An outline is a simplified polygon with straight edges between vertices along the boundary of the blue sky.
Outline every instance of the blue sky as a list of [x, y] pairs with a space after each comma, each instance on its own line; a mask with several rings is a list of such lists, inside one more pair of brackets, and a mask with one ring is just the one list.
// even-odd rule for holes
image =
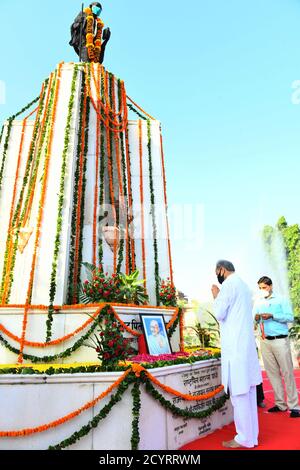
[[[258, 230], [266, 223], [273, 224], [284, 214], [290, 223], [299, 223], [300, 125], [300, 106], [292, 103], [293, 82], [300, 79], [300, 0], [188, 0], [184, 3], [178, 0], [153, 0], [149, 2], [137, 0], [103, 0], [103, 21], [111, 28], [112, 36], [106, 52], [105, 68], [125, 80], [128, 95], [162, 122], [166, 158], [169, 204], [201, 204], [204, 210], [203, 241], [201, 245], [182, 240], [172, 243], [176, 283], [178, 287], [191, 297], [206, 301], [214, 275], [214, 264], [219, 257], [227, 257], [234, 261], [237, 269], [252, 287], [265, 269], [259, 246]], [[6, 83], [6, 103], [0, 105], [0, 121], [12, 114], [39, 93], [41, 83], [60, 61], [76, 61], [76, 55], [69, 46], [69, 26], [81, 7], [81, 3], [73, 0], [26, 0], [0, 0], [1, 28], [0, 32], [1, 50], [0, 80]]]

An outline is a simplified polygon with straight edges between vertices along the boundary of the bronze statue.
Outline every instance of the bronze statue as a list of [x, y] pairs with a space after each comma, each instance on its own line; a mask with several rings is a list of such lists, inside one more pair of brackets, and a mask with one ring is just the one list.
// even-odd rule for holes
[[80, 61], [85, 62], [96, 62], [103, 63], [106, 45], [110, 38], [111, 34], [110, 29], [108, 28], [103, 29], [104, 25], [100, 17], [103, 8], [99, 2], [93, 2], [76, 17], [71, 27], [71, 40], [69, 43], [74, 49], [78, 56]]

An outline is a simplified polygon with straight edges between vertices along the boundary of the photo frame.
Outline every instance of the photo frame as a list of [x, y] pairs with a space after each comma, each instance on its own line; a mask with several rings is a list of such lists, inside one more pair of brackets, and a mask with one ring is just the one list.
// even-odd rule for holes
[[171, 354], [172, 351], [168, 335], [167, 334], [164, 318], [162, 314], [140, 314], [141, 321], [143, 329], [145, 340], [149, 354], [154, 355]]

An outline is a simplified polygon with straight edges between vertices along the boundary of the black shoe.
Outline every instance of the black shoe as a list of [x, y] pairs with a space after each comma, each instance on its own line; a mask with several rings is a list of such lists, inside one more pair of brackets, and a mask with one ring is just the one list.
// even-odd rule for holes
[[292, 418], [296, 418], [300, 417], [300, 410], [292, 410], [290, 414], [291, 419]]
[[266, 406], [266, 404], [262, 401], [258, 403], [257, 406], [261, 408], [265, 408]]
[[272, 413], [275, 412], [282, 412], [287, 410], [281, 410], [276, 404], [275, 406], [269, 409], [268, 408], [268, 412]]

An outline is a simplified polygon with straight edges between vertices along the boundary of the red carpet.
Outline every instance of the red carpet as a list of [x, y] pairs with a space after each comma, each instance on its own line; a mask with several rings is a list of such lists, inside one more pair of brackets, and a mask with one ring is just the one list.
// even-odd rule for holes
[[[258, 408], [259, 412], [259, 426], [260, 430], [259, 439], [259, 446], [252, 450], [300, 450], [300, 418], [290, 418], [288, 412], [276, 413], [268, 413], [267, 409], [274, 405], [273, 392], [269, 381], [264, 372], [264, 391], [266, 408]], [[222, 441], [230, 440], [236, 435], [233, 423], [205, 437], [197, 440], [181, 448], [181, 450], [225, 450], [222, 446]], [[295, 369], [295, 375], [298, 391], [300, 393], [300, 369]], [[244, 450], [242, 449], [226, 449], [229, 450]]]

